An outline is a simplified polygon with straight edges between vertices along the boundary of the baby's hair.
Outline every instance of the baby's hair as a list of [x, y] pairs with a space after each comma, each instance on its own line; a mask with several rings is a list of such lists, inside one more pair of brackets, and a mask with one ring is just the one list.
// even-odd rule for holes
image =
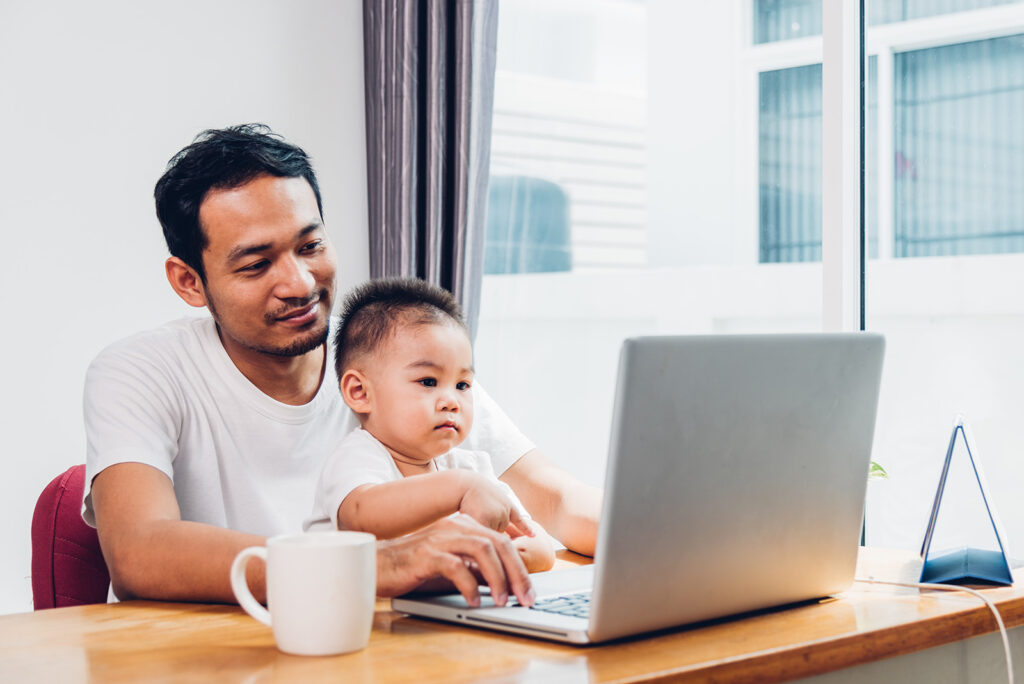
[[340, 325], [334, 338], [335, 369], [339, 379], [356, 358], [379, 349], [399, 325], [417, 325], [446, 323], [454, 323], [468, 333], [459, 305], [448, 291], [422, 280], [410, 278], [389, 278], [369, 281], [357, 287], [348, 294], [344, 302]]

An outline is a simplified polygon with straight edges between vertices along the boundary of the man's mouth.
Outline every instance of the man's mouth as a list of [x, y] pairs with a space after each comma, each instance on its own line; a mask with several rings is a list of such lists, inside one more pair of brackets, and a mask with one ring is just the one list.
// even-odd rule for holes
[[319, 293], [311, 302], [300, 307], [291, 309], [279, 314], [275, 314], [270, 317], [273, 322], [283, 324], [292, 327], [301, 327], [309, 324], [318, 318], [320, 311], [320, 305], [323, 298], [323, 293]]
[[318, 301], [299, 309], [293, 310], [281, 316], [276, 317], [276, 322], [292, 327], [301, 327], [309, 324], [317, 320], [319, 313], [319, 303]]

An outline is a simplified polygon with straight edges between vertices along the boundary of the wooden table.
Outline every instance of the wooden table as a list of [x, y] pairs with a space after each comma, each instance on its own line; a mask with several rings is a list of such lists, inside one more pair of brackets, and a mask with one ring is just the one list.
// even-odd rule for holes
[[[271, 632], [234, 606], [137, 602], [60, 609], [0, 617], [0, 682], [244, 681], [248, 682], [337, 680], [352, 681], [703, 681], [778, 681], [809, 676], [944, 644], [995, 630], [993, 617], [976, 599], [967, 596], [859, 583], [837, 598], [604, 645], [580, 648], [409, 618], [392, 612], [387, 601], [379, 601], [369, 648], [353, 654], [321, 658], [288, 656], [275, 649]], [[857, 575], [873, 574], [877, 579], [914, 580], [920, 565], [913, 553], [863, 548]], [[1024, 623], [1024, 587], [985, 589], [998, 604], [1008, 628]], [[560, 565], [583, 562], [583, 558], [562, 551]]]

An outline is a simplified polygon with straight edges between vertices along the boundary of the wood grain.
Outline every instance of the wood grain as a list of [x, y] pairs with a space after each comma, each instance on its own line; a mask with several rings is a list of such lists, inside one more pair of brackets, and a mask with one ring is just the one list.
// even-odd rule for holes
[[[423, 681], [463, 682], [493, 679], [504, 681], [558, 680], [581, 681], [786, 681], [936, 646], [995, 630], [994, 618], [976, 599], [967, 596], [859, 583], [835, 598], [592, 647], [580, 648], [405, 617], [391, 611], [387, 601], [379, 601], [369, 648], [353, 654], [318, 658], [285, 655], [276, 650], [271, 632], [234, 606], [142, 602], [76, 607], [0, 617], [0, 678], [4, 681], [244, 681], [249, 682], [343, 680], [358, 682]], [[914, 580], [920, 562], [913, 553], [863, 549], [858, 573], [893, 580]], [[1016, 587], [984, 589], [998, 605], [1008, 627], [1024, 624], [1024, 589]], [[558, 563], [562, 567], [587, 561], [563, 551]]]

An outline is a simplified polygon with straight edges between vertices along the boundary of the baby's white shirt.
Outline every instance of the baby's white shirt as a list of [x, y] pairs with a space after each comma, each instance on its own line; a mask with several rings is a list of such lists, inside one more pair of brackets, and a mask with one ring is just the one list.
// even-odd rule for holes
[[[303, 522], [303, 529], [309, 531], [338, 529], [337, 512], [343, 500], [355, 489], [363, 485], [384, 483], [404, 479], [387, 448], [369, 432], [361, 428], [357, 428], [345, 437], [326, 461], [317, 483], [312, 514]], [[456, 448], [434, 459], [438, 471], [462, 469], [478, 473], [494, 481], [510, 499], [522, 517], [529, 518], [528, 513], [508, 485], [498, 479], [487, 452]]]

